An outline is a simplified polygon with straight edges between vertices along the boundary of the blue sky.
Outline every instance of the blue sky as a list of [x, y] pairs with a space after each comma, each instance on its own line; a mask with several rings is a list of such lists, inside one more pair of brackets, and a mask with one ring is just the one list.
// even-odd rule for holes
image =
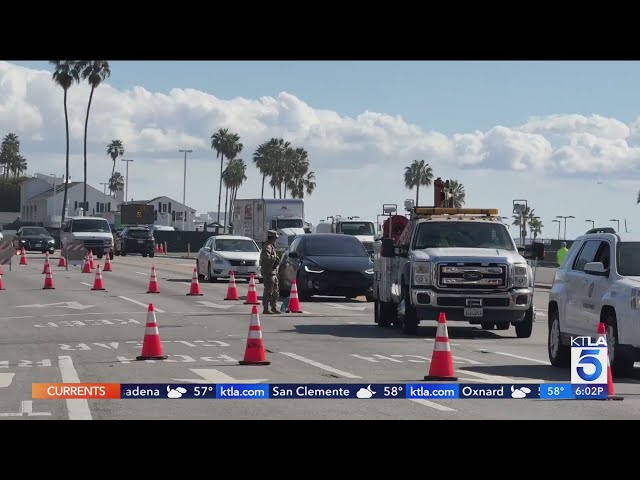
[[[270, 96], [279, 106], [260, 105], [262, 115], [268, 115], [269, 108], [278, 108], [281, 123], [264, 121], [265, 140], [283, 128], [300, 140], [310, 131], [296, 132], [291, 122], [305, 123], [308, 113], [327, 109], [342, 118], [330, 132], [340, 143], [348, 131], [350, 151], [362, 150], [358, 155], [370, 155], [373, 178], [338, 170], [342, 167], [357, 170], [366, 161], [332, 151], [331, 139], [316, 149], [312, 164], [319, 176], [317, 193], [308, 200], [309, 219], [314, 223], [348, 203], [362, 216], [374, 217], [381, 205], [413, 196], [402, 188], [382, 194], [379, 187], [380, 166], [395, 162], [393, 175], [397, 177], [411, 158], [424, 158], [433, 165], [437, 175], [461, 179], [468, 189], [469, 205], [498, 206], [504, 211], [510, 209], [512, 197], [530, 198], [548, 227], [543, 236], [558, 235], [551, 221], [556, 214], [576, 215], [584, 225], [584, 219], [593, 217], [606, 224], [611, 217], [626, 217], [632, 227], [638, 215], [634, 200], [640, 181], [635, 184], [638, 158], [636, 132], [640, 101], [640, 62], [228, 62], [115, 62], [111, 63], [113, 73], [107, 84], [120, 96], [138, 86], [153, 94], [169, 94], [172, 89], [194, 89], [229, 103], [219, 107], [232, 129], [252, 131], [242, 120], [247, 101], [256, 102]], [[460, 165], [452, 155], [442, 153], [445, 148], [431, 133], [446, 136], [458, 153], [461, 144], [456, 135], [479, 134], [471, 140], [478, 158]], [[398, 115], [403, 123], [387, 127], [389, 138], [414, 127], [422, 131], [407, 138], [408, 150], [402, 152], [402, 139], [389, 151], [373, 132], [392, 124]], [[184, 134], [196, 136], [198, 101], [190, 101], [183, 121], [173, 114], [172, 123], [184, 126]], [[319, 178], [338, 178], [338, 186], [348, 174], [347, 192], [337, 195], [325, 186], [321, 190]], [[167, 106], [153, 114], [145, 113], [144, 121], [162, 128]], [[194, 188], [193, 206], [201, 211], [216, 210]], [[159, 146], [137, 146], [141, 159], [152, 150], [154, 158], [166, 156]], [[30, 69], [49, 70], [48, 62], [10, 62]], [[194, 169], [206, 168], [209, 152], [203, 149], [201, 157], [194, 153]], [[376, 125], [376, 121], [358, 118], [367, 111], [385, 115], [384, 125]], [[355, 179], [374, 190], [370, 195], [356, 195]], [[570, 237], [583, 231], [582, 225], [567, 228]], [[542, 126], [531, 127], [531, 117], [541, 117]], [[96, 101], [107, 94], [103, 87], [96, 92]], [[514, 158], [524, 159], [524, 166], [514, 166]], [[10, 114], [3, 110], [0, 92], [0, 118]], [[296, 100], [279, 98], [283, 91]], [[500, 179], [499, 188], [487, 178]], [[131, 103], [126, 114], [135, 117]], [[363, 137], [362, 149], [353, 143]], [[358, 126], [350, 125], [348, 119], [357, 119]], [[246, 188], [256, 188], [252, 178]], [[478, 159], [487, 159], [485, 169]], [[35, 97], [28, 102], [44, 102]], [[536, 137], [521, 135], [522, 130]], [[133, 123], [141, 129], [140, 119]]]

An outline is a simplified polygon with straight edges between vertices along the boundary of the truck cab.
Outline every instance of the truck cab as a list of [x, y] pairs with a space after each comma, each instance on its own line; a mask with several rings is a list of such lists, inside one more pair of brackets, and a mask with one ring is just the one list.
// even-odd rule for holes
[[282, 217], [277, 217], [272, 219], [270, 229], [278, 232], [279, 236], [276, 242], [276, 249], [279, 251], [284, 251], [288, 249], [292, 241], [299, 235], [303, 235], [306, 233], [304, 229], [304, 221], [302, 218]]
[[412, 207], [411, 216], [398, 240], [384, 238], [374, 245], [374, 268], [376, 283], [374, 287], [375, 307], [375, 320], [379, 326], [398, 325], [408, 334], [416, 334], [418, 325], [423, 320], [437, 320], [440, 313], [445, 313], [447, 321], [461, 321], [481, 325], [483, 329], [507, 330], [513, 324], [518, 338], [530, 338], [534, 317], [533, 304], [533, 271], [519, 252], [506, 226], [501, 222], [497, 209], [471, 209]]
[[371, 254], [373, 253], [373, 247], [376, 233], [376, 229], [373, 222], [361, 220], [357, 217], [344, 217], [338, 215], [327, 218], [327, 221], [321, 221], [316, 228], [316, 233], [331, 233], [351, 235], [355, 237], [362, 242], [366, 250]]

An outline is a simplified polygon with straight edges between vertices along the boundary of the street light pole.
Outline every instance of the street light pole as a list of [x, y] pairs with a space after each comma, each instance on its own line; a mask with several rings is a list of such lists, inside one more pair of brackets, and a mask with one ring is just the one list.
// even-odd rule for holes
[[553, 221], [551, 222], [558, 223], [558, 240], [562, 239], [561, 238], [560, 235], [561, 221], [556, 219], [552, 220]]
[[186, 174], [187, 154], [192, 152], [192, 150], [180, 149], [179, 152], [184, 153], [184, 162], [183, 185], [183, 208], [184, 208], [182, 217], [183, 217], [182, 228], [183, 232], [185, 229], [185, 223], [187, 214], [186, 197]]
[[594, 220], [588, 219], [584, 221], [587, 222], [591, 222], [592, 224], [592, 229], [595, 229], [595, 224]]
[[567, 219], [573, 219], [576, 217], [572, 216], [556, 216], [556, 218], [560, 219], [564, 219], [564, 232], [563, 239], [566, 240], [566, 223]]
[[135, 161], [131, 159], [121, 159], [121, 161], [126, 162], [126, 172], [125, 187], [125, 191], [124, 202], [127, 203], [128, 193], [129, 166], [129, 163]]
[[106, 186], [110, 184], [108, 182], [104, 183], [102, 182], [99, 184], [103, 186], [103, 199], [104, 201], [103, 212], [106, 211], [106, 206], [107, 204], [106, 199], [107, 201], [106, 192]]
[[619, 232], [620, 230], [620, 220], [618, 219], [610, 219], [611, 222], [617, 222], [617, 230], [615, 231]]

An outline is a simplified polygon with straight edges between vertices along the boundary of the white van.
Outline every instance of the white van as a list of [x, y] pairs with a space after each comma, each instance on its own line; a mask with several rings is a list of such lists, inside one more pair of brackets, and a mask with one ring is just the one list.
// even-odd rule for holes
[[75, 241], [82, 241], [87, 251], [90, 251], [100, 259], [108, 253], [110, 259], [113, 259], [113, 251], [114, 241], [112, 232], [109, 223], [106, 218], [98, 217], [85, 217], [70, 217], [65, 220], [60, 236], [60, 243], [62, 248]]

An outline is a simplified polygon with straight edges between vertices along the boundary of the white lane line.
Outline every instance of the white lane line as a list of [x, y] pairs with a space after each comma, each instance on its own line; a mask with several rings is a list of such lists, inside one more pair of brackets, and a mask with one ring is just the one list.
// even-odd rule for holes
[[453, 361], [454, 360], [458, 360], [467, 363], [471, 365], [483, 365], [483, 363], [475, 360], [465, 358], [465, 357], [456, 356], [452, 356]]
[[[87, 399], [67, 399], [66, 402], [70, 421], [71, 420], [92, 420], [92, 418]], [[76, 370], [75, 369], [71, 357], [67, 356], [59, 356], [58, 361], [63, 383], [81, 383]]]
[[346, 378], [358, 379], [362, 378], [362, 377], [346, 372], [336, 369], [332, 367], [298, 355], [293, 353], [287, 352], [280, 352], [281, 354], [297, 360], [311, 365], [323, 370], [342, 376]]
[[[141, 306], [148, 308], [148, 304], [143, 303], [133, 299], [123, 296], [121, 296], [117, 297], [122, 299]], [[158, 308], [154, 306], [154, 310], [159, 313], [165, 313], [165, 311]]]
[[366, 307], [345, 305], [333, 303], [324, 303], [324, 305], [339, 309], [349, 310], [364, 311]]
[[1, 317], [0, 320], [17, 319], [35, 318], [37, 317], [31, 316], [16, 316], [14, 317]]
[[188, 282], [179, 282], [182, 283], [184, 285], [190, 286], [192, 284]]
[[82, 284], [87, 286], [92, 287], [92, 284], [90, 284], [86, 282], [79, 282]]
[[449, 407], [432, 402], [427, 400], [421, 399], [408, 399], [410, 400], [421, 405], [433, 408], [440, 411], [451, 412], [455, 412], [458, 411], [454, 409]]
[[151, 274], [141, 272], [137, 272], [137, 271], [134, 273], [146, 276], [148, 276]]
[[505, 356], [516, 358], [533, 362], [545, 365], [551, 365], [549, 361], [544, 361], [528, 357], [522, 356], [517, 355], [504, 352], [490, 352], [488, 353], [493, 353]]
[[516, 383], [516, 381], [508, 377], [493, 375], [485, 374], [471, 371], [463, 369], [457, 370], [465, 375], [469, 375], [477, 377], [487, 382], [492, 383]]

